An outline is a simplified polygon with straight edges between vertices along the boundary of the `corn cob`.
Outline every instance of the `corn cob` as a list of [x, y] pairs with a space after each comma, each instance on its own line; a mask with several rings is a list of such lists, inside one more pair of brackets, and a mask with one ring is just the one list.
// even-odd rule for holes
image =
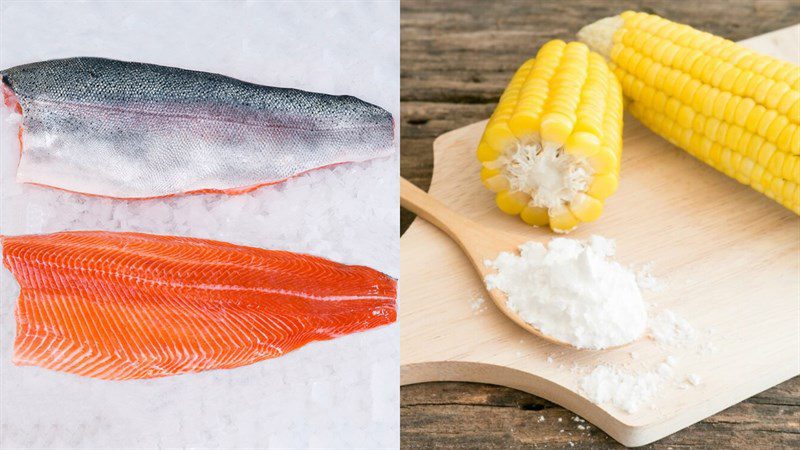
[[496, 202], [500, 210], [508, 214], [520, 216], [526, 223], [537, 226], [548, 226], [556, 232], [569, 232], [581, 222], [593, 221], [601, 215], [604, 201], [617, 189], [622, 140], [622, 97], [620, 85], [601, 56], [591, 51], [583, 43], [554, 40], [544, 45], [534, 59], [528, 60], [517, 71], [506, 88], [486, 127], [477, 151], [478, 160], [482, 162], [481, 178], [486, 187], [496, 193]]
[[800, 66], [756, 53], [725, 39], [652, 15], [628, 11], [619, 16], [603, 19], [582, 29], [578, 34], [579, 39], [607, 58], [611, 68], [621, 82], [630, 113], [655, 132], [716, 169], [768, 196], [794, 212], [800, 214], [800, 92]]

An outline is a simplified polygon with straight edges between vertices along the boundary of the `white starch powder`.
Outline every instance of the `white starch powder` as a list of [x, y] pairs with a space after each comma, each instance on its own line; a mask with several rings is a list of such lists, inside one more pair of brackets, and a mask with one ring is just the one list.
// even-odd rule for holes
[[654, 340], [658, 343], [663, 345], [676, 346], [686, 345], [696, 340], [696, 332], [689, 322], [669, 310], [664, 310], [650, 320], [650, 332]]
[[481, 313], [486, 310], [485, 299], [481, 296], [475, 296], [470, 302], [470, 307], [473, 313], [473, 314], [477, 314]]
[[538, 242], [529, 242], [520, 246], [520, 254], [505, 252], [487, 264], [497, 270], [485, 279], [488, 289], [497, 289], [506, 294], [508, 306], [524, 320], [545, 334], [579, 348], [600, 349], [626, 344], [642, 337], [647, 327], [646, 306], [633, 271], [611, 260], [615, 250], [613, 240], [593, 235], [586, 243], [564, 237], [552, 239], [546, 247]]
[[[534, 242], [529, 242], [520, 246], [520, 254], [502, 253], [494, 261], [488, 260], [484, 263], [497, 271], [485, 279], [488, 289], [498, 289], [506, 294], [509, 307], [526, 321], [546, 334], [579, 348], [598, 349], [626, 344], [639, 338], [649, 329], [649, 335], [661, 348], [686, 347], [695, 343], [698, 334], [689, 322], [666, 308], [648, 318], [641, 290], [660, 291], [665, 286], [651, 274], [652, 263], [648, 263], [637, 271], [612, 261], [615, 250], [614, 241], [593, 235], [587, 242], [564, 238], [553, 238], [547, 246]], [[589, 400], [597, 404], [610, 404], [628, 413], [635, 413], [652, 402], [666, 386], [676, 382], [679, 358], [668, 354], [663, 361], [647, 368], [618, 368], [602, 362], [579, 378], [578, 387]], [[701, 384], [701, 376], [690, 373], [679, 387], [684, 389]], [[639, 352], [633, 351], [628, 353], [632, 359], [639, 359]], [[582, 372], [582, 366], [574, 364], [572, 373]], [[553, 363], [553, 358], [549, 355], [546, 363]]]
[[598, 365], [591, 373], [580, 380], [579, 386], [589, 400], [597, 404], [612, 404], [628, 413], [634, 413], [639, 410], [640, 406], [646, 403], [655, 396], [671, 375], [671, 369], [664, 362], [657, 370], [644, 373], [634, 373], [622, 371], [607, 365]]

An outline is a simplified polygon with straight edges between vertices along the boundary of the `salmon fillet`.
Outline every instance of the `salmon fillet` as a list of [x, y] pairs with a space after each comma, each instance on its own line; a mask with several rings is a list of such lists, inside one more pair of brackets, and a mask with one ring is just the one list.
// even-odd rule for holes
[[209, 192], [237, 194], [326, 167], [384, 157], [394, 153], [394, 121], [390, 112], [352, 96], [317, 93], [293, 89], [259, 85], [216, 74], [143, 63], [88, 57], [79, 57], [37, 62], [0, 70], [5, 105], [23, 115], [20, 131], [21, 154], [16, 180], [94, 196], [136, 199]]
[[22, 287], [16, 311], [17, 328], [13, 360], [16, 365], [32, 365], [94, 378], [117, 380], [150, 378], [216, 369], [232, 368], [283, 355], [310, 342], [330, 339], [392, 323], [396, 320], [396, 280], [368, 267], [344, 265], [309, 255], [260, 249], [201, 239], [122, 232], [82, 231], [0, 238], [3, 262]]

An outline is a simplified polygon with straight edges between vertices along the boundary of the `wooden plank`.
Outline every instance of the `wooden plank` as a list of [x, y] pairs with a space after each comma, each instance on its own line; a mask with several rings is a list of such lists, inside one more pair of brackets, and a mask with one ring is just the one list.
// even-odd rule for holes
[[[401, 401], [401, 447], [410, 449], [445, 448], [571, 448], [570, 441], [577, 448], [610, 449], [624, 448], [605, 433], [588, 423], [575, 421], [575, 414], [553, 403], [530, 394], [505, 387], [472, 383], [443, 382], [418, 384], [403, 387]], [[795, 378], [643, 448], [651, 449], [706, 448], [800, 448], [800, 378]]]

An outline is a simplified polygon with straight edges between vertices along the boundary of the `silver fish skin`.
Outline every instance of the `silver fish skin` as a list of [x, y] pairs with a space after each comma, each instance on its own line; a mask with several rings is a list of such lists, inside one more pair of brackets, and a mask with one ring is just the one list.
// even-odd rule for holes
[[388, 111], [351, 96], [336, 96], [293, 89], [263, 86], [216, 74], [149, 64], [90, 57], [77, 57], [22, 65], [1, 71], [6, 106], [21, 108], [23, 114], [20, 136], [22, 150], [17, 175], [18, 182], [33, 183], [85, 194], [118, 198], [150, 198], [197, 192], [241, 193], [266, 184], [276, 183], [311, 170], [347, 162], [360, 162], [394, 153], [394, 120]]

